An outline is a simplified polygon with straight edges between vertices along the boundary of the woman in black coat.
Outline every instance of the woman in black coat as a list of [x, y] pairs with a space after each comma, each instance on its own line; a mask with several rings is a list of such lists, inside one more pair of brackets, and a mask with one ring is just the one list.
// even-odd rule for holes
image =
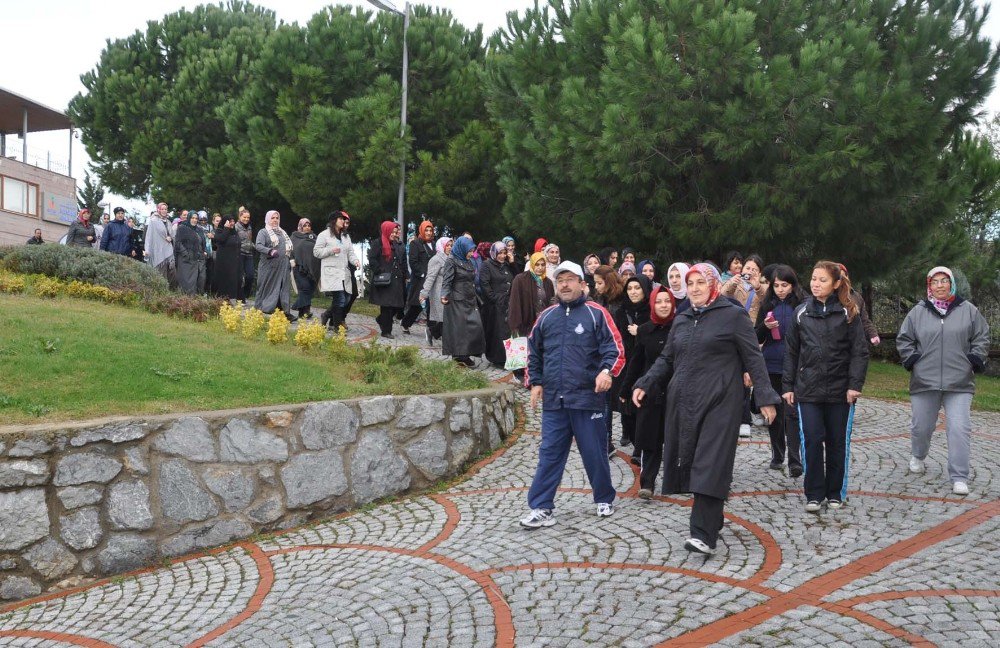
[[191, 209], [188, 221], [183, 221], [178, 224], [174, 242], [174, 253], [176, 261], [177, 280], [180, 291], [188, 295], [200, 294], [204, 291], [206, 275], [206, 263], [207, 253], [205, 232], [198, 226], [198, 213]]
[[485, 350], [485, 342], [482, 319], [479, 309], [475, 283], [475, 270], [470, 258], [475, 248], [474, 242], [466, 236], [461, 236], [454, 241], [451, 255], [444, 265], [441, 292], [441, 301], [444, 307], [442, 342], [442, 353], [453, 357], [455, 361], [467, 366], [474, 366], [470, 356], [481, 356]]
[[[372, 242], [368, 255], [372, 279], [370, 290], [370, 303], [381, 307], [376, 320], [379, 325], [382, 337], [391, 339], [394, 315], [403, 309], [405, 301], [405, 287], [407, 272], [404, 248], [400, 240], [400, 229], [398, 224], [393, 221], [386, 221], [381, 224], [381, 238]], [[383, 285], [376, 285], [381, 276], [388, 278], [388, 282]]]
[[622, 389], [630, 364], [634, 364], [636, 353], [636, 337], [639, 326], [649, 321], [650, 317], [649, 301], [651, 290], [651, 284], [645, 276], [634, 276], [625, 281], [621, 306], [614, 314], [614, 322], [620, 333], [625, 351], [626, 363], [624, 370], [614, 379], [610, 390], [612, 409], [620, 413], [622, 430], [621, 445], [633, 444], [632, 464], [640, 465], [640, 453], [633, 443], [636, 423], [636, 410], [631, 401], [631, 393]]
[[635, 383], [632, 401], [640, 408], [647, 394], [654, 394], [666, 384], [667, 402], [663, 457], [663, 493], [694, 493], [694, 500], [690, 520], [690, 537], [685, 543], [686, 550], [712, 555], [723, 523], [723, 508], [731, 486], [744, 398], [744, 372], [748, 372], [755, 386], [754, 397], [766, 421], [773, 420], [779, 396], [771, 387], [753, 327], [743, 309], [719, 297], [720, 284], [718, 276], [707, 264], [697, 264], [687, 273], [686, 280], [691, 308], [676, 317], [663, 352], [646, 374]]
[[290, 235], [293, 248], [292, 258], [296, 261], [292, 272], [298, 292], [297, 298], [292, 308], [297, 310], [299, 318], [308, 318], [312, 316], [311, 311], [312, 300], [316, 290], [320, 275], [319, 260], [313, 255], [317, 236], [313, 233], [311, 221], [305, 218], [301, 218], [297, 226], [297, 231]]
[[239, 299], [240, 269], [240, 242], [238, 234], [234, 228], [235, 220], [228, 216], [223, 218], [220, 227], [216, 228], [213, 243], [216, 253], [213, 276], [213, 293], [220, 297], [235, 299]]
[[418, 229], [418, 236], [410, 242], [408, 253], [410, 280], [405, 311], [401, 323], [404, 332], [410, 334], [409, 330], [423, 309], [420, 296], [427, 275], [428, 263], [435, 253], [434, 244], [434, 225], [429, 221], [422, 221]]
[[[635, 382], [650, 369], [665, 347], [676, 312], [676, 303], [671, 293], [664, 285], [654, 288], [649, 299], [650, 320], [637, 327], [634, 355], [627, 360], [623, 383], [623, 393], [631, 395]], [[650, 499], [653, 493], [657, 474], [660, 469], [663, 454], [666, 396], [665, 384], [645, 398], [642, 408], [637, 408], [635, 416], [634, 451], [641, 455], [640, 488], [638, 496], [643, 499]]]
[[480, 283], [483, 297], [482, 316], [486, 345], [486, 357], [488, 361], [499, 368], [503, 368], [506, 362], [506, 353], [503, 342], [509, 337], [509, 329], [507, 323], [513, 277], [507, 259], [507, 245], [501, 241], [493, 244], [489, 252], [490, 258], [483, 263], [480, 272]]

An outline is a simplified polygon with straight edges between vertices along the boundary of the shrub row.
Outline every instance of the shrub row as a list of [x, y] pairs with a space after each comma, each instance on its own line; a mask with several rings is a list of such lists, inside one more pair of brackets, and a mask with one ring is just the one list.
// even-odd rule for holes
[[162, 295], [170, 292], [167, 282], [157, 271], [148, 265], [122, 256], [88, 248], [69, 247], [55, 244], [44, 244], [35, 246], [0, 247], [0, 268], [23, 274], [37, 274], [69, 282], [74, 280], [91, 285], [102, 286], [115, 291]]

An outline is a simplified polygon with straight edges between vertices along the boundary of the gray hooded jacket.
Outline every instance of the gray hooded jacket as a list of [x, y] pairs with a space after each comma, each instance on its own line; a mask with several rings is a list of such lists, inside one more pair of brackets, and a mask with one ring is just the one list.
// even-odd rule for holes
[[990, 344], [989, 325], [984, 317], [973, 304], [957, 296], [944, 315], [940, 314], [928, 300], [920, 301], [907, 315], [897, 336], [896, 344], [904, 367], [912, 372], [910, 383], [910, 393], [941, 391], [975, 393], [974, 373], [984, 371]]

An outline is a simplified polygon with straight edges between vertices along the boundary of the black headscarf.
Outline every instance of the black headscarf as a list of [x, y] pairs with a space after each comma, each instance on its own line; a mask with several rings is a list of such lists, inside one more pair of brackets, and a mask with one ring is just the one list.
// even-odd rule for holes
[[[631, 323], [640, 325], [650, 320], [650, 313], [649, 298], [652, 290], [652, 286], [647, 277], [640, 275], [629, 278], [625, 283], [621, 303], [621, 307]], [[631, 283], [638, 283], [642, 289], [644, 298], [637, 303], [633, 303], [631, 299], [628, 295], [628, 288]]]

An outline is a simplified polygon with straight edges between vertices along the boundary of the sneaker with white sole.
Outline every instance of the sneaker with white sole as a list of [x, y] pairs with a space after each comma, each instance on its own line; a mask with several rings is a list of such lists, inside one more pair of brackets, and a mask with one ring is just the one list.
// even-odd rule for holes
[[653, 493], [652, 489], [642, 488], [637, 493], [638, 498], [645, 500], [651, 500]]
[[827, 503], [828, 508], [832, 510], [836, 510], [840, 509], [843, 505], [840, 500], [828, 500]]
[[815, 500], [811, 500], [806, 503], [805, 510], [806, 512], [815, 513], [820, 511], [821, 507], [821, 502]]
[[953, 493], [959, 495], [969, 495], [969, 487], [967, 483], [963, 481], [956, 481], [953, 485]]
[[596, 505], [597, 513], [597, 517], [610, 517], [614, 512], [614, 508], [612, 504], [606, 503], [599, 503]]
[[909, 472], [915, 474], [922, 474], [926, 471], [924, 460], [911, 456], [909, 463]]
[[684, 547], [687, 551], [708, 556], [714, 555], [715, 550], [709, 547], [706, 543], [699, 539], [695, 538], [690, 538], [685, 542]]
[[742, 438], [746, 438], [751, 436], [751, 426], [748, 424], [741, 424], [739, 430], [739, 436]]
[[533, 528], [548, 527], [555, 524], [556, 520], [551, 509], [533, 509], [528, 515], [520, 520], [520, 526], [527, 528]]

